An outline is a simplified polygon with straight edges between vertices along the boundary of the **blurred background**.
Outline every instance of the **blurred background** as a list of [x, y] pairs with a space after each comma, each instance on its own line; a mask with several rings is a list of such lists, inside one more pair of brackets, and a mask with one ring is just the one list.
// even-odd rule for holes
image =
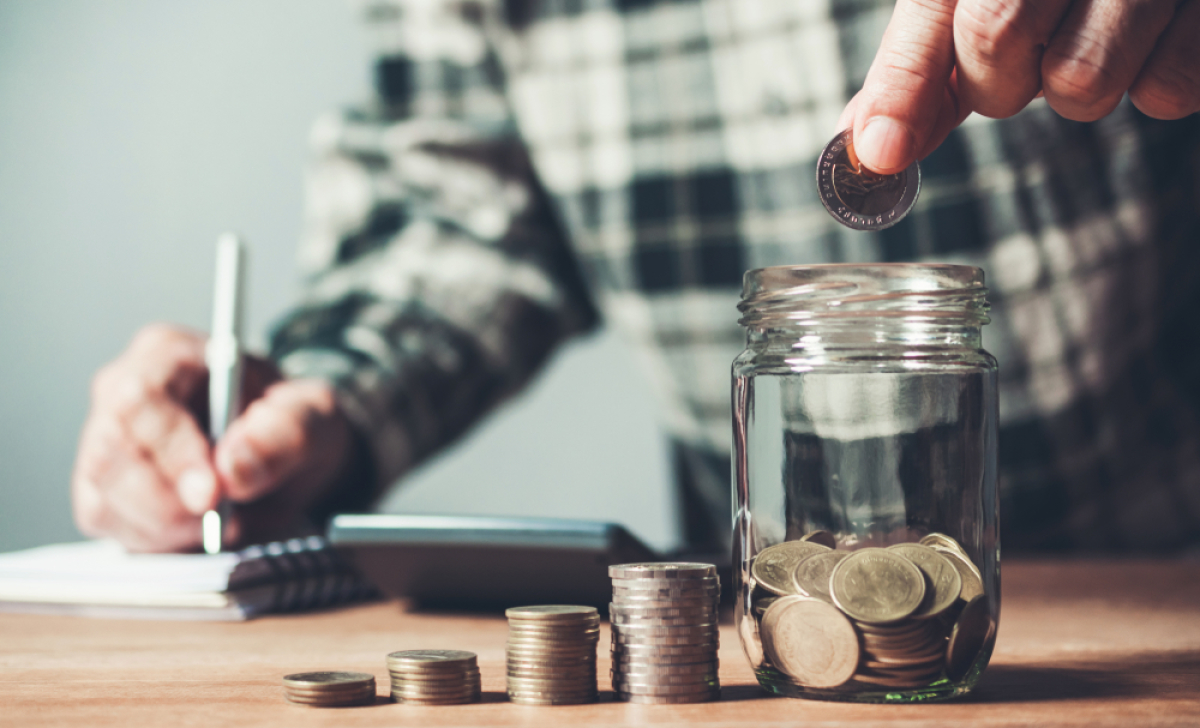
[[[365, 97], [370, 79], [365, 39], [351, 2], [335, 0], [0, 0], [0, 551], [81, 538], [70, 519], [69, 479], [92, 373], [119, 353], [139, 326], [157, 319], [206, 330], [210, 315], [215, 237], [226, 228], [244, 233], [253, 246], [247, 300], [251, 348], [263, 350], [267, 325], [286, 309], [298, 288], [294, 252], [298, 240], [307, 131], [318, 113]], [[384, 511], [577, 517], [620, 522], [660, 549], [679, 542], [664, 441], [654, 424], [648, 388], [618, 340], [603, 331], [562, 350], [530, 391], [497, 413], [462, 444], [413, 474], [379, 506]]]

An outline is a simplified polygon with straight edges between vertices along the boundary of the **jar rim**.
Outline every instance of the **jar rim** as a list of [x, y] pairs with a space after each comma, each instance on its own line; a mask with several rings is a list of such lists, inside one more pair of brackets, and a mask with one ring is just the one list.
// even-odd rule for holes
[[983, 325], [989, 321], [984, 271], [976, 266], [941, 263], [835, 263], [828, 264], [777, 266], [754, 269], [746, 272], [743, 279], [742, 299], [737, 308], [743, 313], [742, 326], [755, 327], [791, 321], [867, 318], [900, 318], [910, 321], [929, 320], [946, 324]]

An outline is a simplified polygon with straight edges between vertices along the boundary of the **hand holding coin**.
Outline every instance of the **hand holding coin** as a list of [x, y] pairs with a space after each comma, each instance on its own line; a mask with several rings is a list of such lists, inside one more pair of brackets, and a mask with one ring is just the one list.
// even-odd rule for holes
[[920, 173], [918, 164], [914, 162], [907, 168], [895, 174], [883, 175], [873, 172], [861, 163], [855, 151], [851, 131], [847, 129], [838, 134], [824, 149], [818, 161], [817, 182], [820, 198], [827, 210], [841, 223], [855, 230], [865, 231], [885, 229], [899, 222], [913, 206], [920, 189]]
[[1135, 107], [1155, 119], [1178, 119], [1200, 110], [1200, 64], [1196, 64], [1195, 45], [1200, 39], [1200, 2], [1168, 0], [1012, 0], [999, 13], [991, 0], [899, 0], [863, 87], [844, 111], [838, 128], [852, 128], [862, 162], [877, 173], [897, 173], [930, 153], [973, 111], [993, 119], [1013, 116], [1041, 94], [1063, 118], [1091, 122], [1112, 112], [1127, 91]]

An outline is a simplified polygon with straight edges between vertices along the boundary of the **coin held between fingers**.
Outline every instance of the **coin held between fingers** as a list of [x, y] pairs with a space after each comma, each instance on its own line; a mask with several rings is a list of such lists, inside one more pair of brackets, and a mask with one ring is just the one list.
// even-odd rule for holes
[[855, 153], [851, 130], [845, 129], [826, 146], [818, 160], [816, 176], [819, 197], [829, 213], [842, 224], [853, 229], [863, 231], [882, 230], [896, 224], [907, 215], [915, 203], [920, 187], [920, 170], [916, 161], [897, 174], [880, 175], [859, 164]]

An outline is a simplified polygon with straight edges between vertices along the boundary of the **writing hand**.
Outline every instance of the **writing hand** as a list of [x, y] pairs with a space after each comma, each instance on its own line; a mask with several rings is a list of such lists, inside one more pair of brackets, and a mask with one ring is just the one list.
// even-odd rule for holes
[[[125, 352], [98, 372], [93, 381], [91, 408], [81, 435], [71, 484], [76, 524], [85, 535], [113, 537], [133, 551], [173, 551], [195, 549], [201, 542], [200, 517], [225, 497], [244, 503], [269, 499], [281, 502], [274, 512], [294, 515], [317, 497], [343, 467], [349, 451], [349, 431], [328, 384], [312, 380], [280, 381], [278, 371], [268, 361], [247, 356], [242, 397], [250, 404], [230, 426], [214, 451], [202, 426], [206, 406], [207, 373], [203, 335], [156, 324], [139, 331]], [[227, 523], [226, 540], [232, 543], [255, 526], [236, 515]]]

